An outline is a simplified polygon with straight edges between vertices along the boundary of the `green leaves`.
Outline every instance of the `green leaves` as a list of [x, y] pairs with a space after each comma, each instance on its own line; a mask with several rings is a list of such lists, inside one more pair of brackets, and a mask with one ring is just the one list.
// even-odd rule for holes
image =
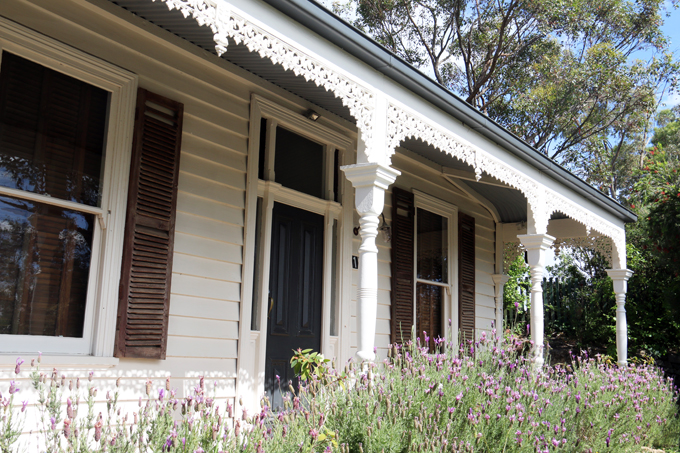
[[327, 363], [328, 365], [330, 363], [330, 359], [326, 359], [323, 355], [317, 352], [312, 352], [312, 349], [307, 349], [303, 350], [299, 349], [297, 350], [293, 350], [294, 354], [291, 360], [291, 366], [298, 377], [304, 381], [309, 380], [313, 375], [319, 378], [325, 378], [328, 373]]

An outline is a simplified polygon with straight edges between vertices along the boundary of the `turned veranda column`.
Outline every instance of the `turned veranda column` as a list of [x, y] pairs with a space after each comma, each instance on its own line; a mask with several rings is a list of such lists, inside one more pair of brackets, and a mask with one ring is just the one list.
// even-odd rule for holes
[[375, 357], [374, 348], [377, 316], [378, 276], [378, 251], [375, 240], [378, 233], [379, 217], [383, 210], [385, 191], [396, 179], [400, 172], [387, 166], [375, 163], [362, 163], [342, 167], [343, 172], [355, 189], [355, 205], [360, 217], [360, 230], [361, 244], [359, 248], [359, 275], [357, 295], [358, 309], [357, 315], [358, 333], [358, 344], [357, 357], [359, 361], [373, 361]]
[[533, 341], [532, 354], [532, 359], [535, 370], [540, 370], [544, 362], [544, 315], [542, 283], [546, 258], [555, 239], [554, 237], [546, 234], [528, 234], [517, 236], [527, 251], [528, 265], [530, 266], [531, 292], [530, 324], [531, 340]]
[[607, 272], [612, 279], [616, 302], [616, 331], [617, 361], [618, 365], [624, 367], [627, 365], [627, 323], [625, 305], [627, 286], [627, 282], [633, 274], [632, 270], [624, 269], [608, 269]]

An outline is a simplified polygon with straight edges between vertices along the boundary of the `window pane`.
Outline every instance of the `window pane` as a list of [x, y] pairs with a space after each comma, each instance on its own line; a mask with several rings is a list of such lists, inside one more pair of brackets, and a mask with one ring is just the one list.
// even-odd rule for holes
[[251, 319], [251, 330], [256, 331], [260, 331], [260, 296], [261, 298], [260, 289], [261, 284], [260, 280], [261, 270], [260, 256], [261, 246], [263, 198], [258, 196], [257, 200], [256, 215], [255, 242], [254, 255], [254, 266], [253, 279], [252, 296]]
[[447, 219], [441, 216], [427, 211], [423, 209], [417, 209], [417, 278], [437, 282], [447, 283], [448, 234], [447, 233]]
[[52, 206], [8, 197], [0, 197], [0, 298], [0, 334], [39, 335], [74, 337], [82, 337], [95, 216]]
[[0, 186], [38, 193], [93, 206], [99, 206], [100, 202], [103, 155], [108, 105], [108, 92], [7, 52], [3, 52], [0, 70]]
[[310, 195], [319, 198], [324, 198], [323, 190], [324, 168], [323, 146], [278, 126], [276, 133], [275, 177], [277, 182], [284, 186]]
[[333, 221], [332, 242], [331, 278], [331, 291], [330, 326], [330, 336], [337, 336], [338, 334], [339, 303], [338, 302], [338, 280], [337, 276], [338, 270], [337, 262], [339, 254], [338, 245], [339, 238], [338, 237], [338, 222], [337, 219]]
[[443, 287], [434, 285], [430, 285], [419, 282], [416, 286], [416, 303], [417, 335], [421, 340], [421, 345], [425, 347], [425, 336], [424, 331], [430, 339], [428, 345], [431, 351], [434, 351], [434, 340], [442, 336], [442, 317]]
[[266, 142], [267, 119], [261, 118], [260, 133], [259, 153], [258, 170], [258, 178], [264, 181], [265, 169]]

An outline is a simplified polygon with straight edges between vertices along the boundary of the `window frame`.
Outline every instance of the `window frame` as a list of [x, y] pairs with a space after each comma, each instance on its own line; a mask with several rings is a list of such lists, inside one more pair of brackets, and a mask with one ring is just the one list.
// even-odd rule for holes
[[[458, 207], [455, 205], [413, 188], [414, 202], [414, 243], [413, 247], [414, 253], [413, 296], [413, 315], [414, 325], [418, 326], [417, 311], [417, 283], [445, 287], [442, 315], [442, 321], [441, 331], [445, 337], [450, 334], [455, 340], [458, 335], [458, 258]], [[447, 283], [436, 282], [418, 278], [417, 260], [418, 246], [418, 221], [417, 214], [419, 209], [423, 209], [447, 219], [447, 238], [448, 242], [447, 253]], [[448, 318], [452, 321], [449, 327]]]
[[95, 215], [97, 219], [93, 233], [92, 250], [86, 304], [85, 318], [82, 338], [24, 335], [0, 335], [0, 353], [33, 353], [40, 351], [46, 354], [61, 354], [109, 357], [113, 355], [123, 239], [129, 177], [130, 151], [133, 131], [136, 94], [138, 79], [136, 75], [126, 70], [4, 18], [0, 17], [0, 68], [2, 61], [2, 52], [6, 51], [56, 71], [107, 91], [109, 98], [100, 208], [0, 186], [0, 195], [10, 196], [30, 201], [43, 203]]

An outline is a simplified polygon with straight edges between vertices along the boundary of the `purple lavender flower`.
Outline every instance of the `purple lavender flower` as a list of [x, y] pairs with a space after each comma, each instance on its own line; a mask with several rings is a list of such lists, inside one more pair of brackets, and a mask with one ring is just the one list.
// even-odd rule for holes
[[16, 359], [15, 374], [18, 375], [21, 371], [20, 366], [25, 362], [19, 357]]
[[71, 420], [69, 419], [65, 419], [63, 423], [63, 433], [65, 438], [68, 440], [71, 434], [71, 430], [70, 426], [71, 424]]
[[103, 424], [101, 418], [101, 414], [100, 412], [100, 417], [97, 421], [94, 426], [95, 430], [94, 437], [95, 442], [99, 442], [101, 438]]

